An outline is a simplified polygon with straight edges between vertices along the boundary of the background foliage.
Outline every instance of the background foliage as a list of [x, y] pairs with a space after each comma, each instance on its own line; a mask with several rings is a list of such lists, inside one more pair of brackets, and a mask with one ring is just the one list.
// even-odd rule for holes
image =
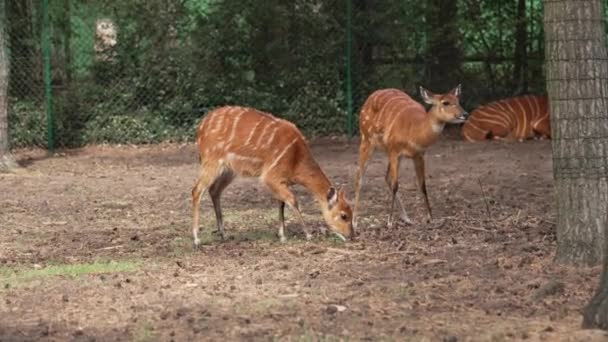
[[[344, 133], [347, 126], [345, 61], [346, 41], [346, 0], [259, 1], [249, 0], [134, 0], [121, 2], [106, 0], [50, 0], [53, 111], [57, 145], [76, 146], [89, 143], [147, 143], [191, 139], [197, 122], [211, 108], [226, 104], [250, 105], [291, 120], [309, 135]], [[542, 10], [542, 0], [375, 1], [353, 0], [353, 78], [355, 123], [357, 111], [372, 90], [383, 87], [399, 87], [418, 98], [417, 85], [423, 85], [436, 92], [445, 92], [459, 83], [463, 84], [465, 106], [469, 109], [484, 102], [511, 95], [544, 92]], [[9, 120], [13, 147], [45, 144], [47, 130], [43, 102], [43, 86], [40, 1], [8, 0], [11, 70]], [[116, 45], [97, 51], [96, 23], [97, 19], [110, 19], [116, 28]]]

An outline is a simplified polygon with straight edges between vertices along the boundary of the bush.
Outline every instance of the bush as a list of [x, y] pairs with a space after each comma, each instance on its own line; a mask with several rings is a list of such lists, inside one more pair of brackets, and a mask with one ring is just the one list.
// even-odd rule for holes
[[30, 146], [46, 146], [45, 139], [47, 135], [47, 126], [46, 115], [42, 105], [29, 101], [12, 100], [8, 116], [10, 145], [12, 148]]
[[179, 130], [166, 123], [162, 116], [156, 113], [141, 113], [137, 116], [131, 115], [121, 115], [97, 116], [86, 123], [83, 135], [85, 143], [128, 143], [132, 144], [155, 143], [166, 141], [179, 141], [188, 140], [193, 133], [189, 133], [186, 129]]

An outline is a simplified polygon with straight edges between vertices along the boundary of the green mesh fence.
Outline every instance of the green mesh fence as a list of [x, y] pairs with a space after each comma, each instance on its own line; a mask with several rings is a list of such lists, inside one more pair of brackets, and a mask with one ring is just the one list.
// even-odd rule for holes
[[[99, 143], [149, 143], [192, 140], [199, 119], [210, 109], [227, 103], [252, 106], [295, 122], [308, 136], [334, 134], [357, 133], [357, 112], [368, 95], [377, 88], [398, 87], [418, 98], [417, 88], [421, 84], [436, 92], [447, 91], [459, 83], [463, 84], [465, 106], [469, 109], [485, 101], [526, 92], [544, 92], [542, 28], [542, 1], [525, 0], [523, 11], [518, 7], [523, 1], [420, 1], [296, 0], [292, 1], [214, 0], [133, 0], [124, 2], [104, 0], [74, 0], [40, 1], [7, 0], [11, 63], [9, 124], [12, 147], [47, 145], [50, 139], [57, 148]], [[48, 87], [45, 88], [45, 53], [49, 58]], [[49, 105], [45, 105], [46, 90], [51, 94]], [[44, 33], [48, 33], [48, 49], [43, 43]], [[52, 126], [47, 126], [47, 114], [52, 116]]]

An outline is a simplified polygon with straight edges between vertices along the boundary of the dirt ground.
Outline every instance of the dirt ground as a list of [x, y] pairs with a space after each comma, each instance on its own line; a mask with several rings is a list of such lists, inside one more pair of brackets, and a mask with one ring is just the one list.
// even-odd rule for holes
[[[0, 177], [0, 341], [188, 341], [192, 340], [313, 341], [365, 340], [372, 341], [597, 341], [608, 340], [605, 332], [580, 330], [581, 310], [597, 286], [600, 268], [554, 266], [555, 234], [550, 141], [532, 141], [521, 144], [489, 143], [469, 144], [445, 138], [427, 152], [428, 189], [435, 219], [428, 224], [422, 199], [416, 190], [411, 161], [402, 163], [400, 189], [415, 225], [386, 228], [388, 195], [384, 181], [386, 158], [380, 151], [372, 157], [363, 191], [359, 240], [347, 243], [319, 236], [307, 243], [288, 209], [288, 243], [280, 244], [276, 236], [278, 206], [256, 180], [240, 179], [225, 191], [223, 202], [228, 240], [222, 243], [213, 233], [215, 221], [208, 197], [202, 203], [203, 249], [192, 250], [190, 192], [198, 168], [194, 145], [94, 147], [59, 152], [51, 157], [37, 150], [16, 151], [25, 171]], [[313, 142], [314, 155], [335, 184], [344, 185], [352, 200], [358, 141], [326, 139]], [[121, 263], [132, 265], [129, 270], [83, 272], [77, 275], [42, 271], [74, 265], [93, 265]], [[295, 188], [308, 224], [317, 227], [323, 223], [313, 199], [302, 188]]]

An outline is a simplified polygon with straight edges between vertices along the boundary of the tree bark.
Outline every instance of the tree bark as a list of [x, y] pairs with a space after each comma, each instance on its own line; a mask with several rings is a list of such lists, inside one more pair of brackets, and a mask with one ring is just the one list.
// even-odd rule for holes
[[460, 47], [460, 38], [457, 21], [457, 1], [432, 0], [427, 2], [428, 6], [426, 13], [427, 48], [426, 55], [426, 66], [425, 70], [427, 87], [436, 92], [443, 92], [448, 90], [455, 86], [459, 83], [460, 71], [462, 55]]
[[[599, 328], [604, 330], [608, 330], [608, 256], [605, 256], [602, 274], [599, 286], [595, 295], [590, 302], [585, 308], [583, 312], [583, 328]], [[608, 239], [606, 245], [608, 248]]]
[[528, 62], [527, 57], [527, 24], [526, 0], [518, 0], [515, 42], [514, 71], [513, 69], [513, 80], [516, 87], [516, 95], [526, 93], [528, 89], [527, 66]]
[[606, 254], [606, 229], [608, 206], [608, 69], [602, 0], [544, 0], [545, 10], [544, 22], [546, 46], [546, 78], [549, 97], [552, 129], [553, 165], [557, 206], [557, 246], [556, 261], [560, 263], [593, 265], [601, 262]]
[[6, 48], [7, 36], [6, 38], [5, 17], [5, 2], [0, 0], [0, 172], [12, 171], [17, 165], [10, 152], [9, 146], [8, 127], [8, 92], [9, 70], [9, 60]]
[[33, 45], [36, 40], [32, 21], [34, 17], [34, 10], [31, 2], [22, 0], [7, 0], [5, 10], [6, 12], [4, 18], [8, 17], [7, 26], [5, 29], [8, 36], [5, 41], [11, 49], [11, 60], [14, 67], [12, 71], [13, 77], [13, 82], [10, 95], [22, 98], [38, 95], [38, 88], [32, 85], [41, 85], [41, 79], [35, 77], [42, 74], [35, 71], [41, 71], [41, 69], [36, 70], [36, 53]]
[[373, 55], [373, 39], [371, 39], [370, 34], [372, 25], [370, 19], [372, 10], [371, 7], [374, 3], [365, 0], [352, 1], [355, 9], [355, 21], [357, 24], [354, 31], [355, 50], [355, 54], [361, 69], [359, 77], [363, 80], [367, 80], [373, 73], [374, 64]]

